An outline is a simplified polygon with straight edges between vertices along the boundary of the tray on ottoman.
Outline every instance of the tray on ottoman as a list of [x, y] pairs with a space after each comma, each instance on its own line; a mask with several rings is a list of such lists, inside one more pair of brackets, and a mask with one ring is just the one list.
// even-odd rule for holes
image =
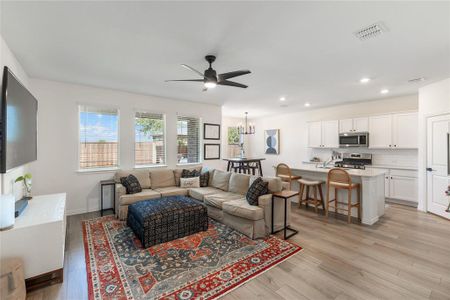
[[146, 200], [135, 203], [129, 206], [128, 211], [127, 225], [131, 228], [140, 240], [143, 246], [147, 248], [151, 246], [187, 236], [202, 231], [208, 230], [208, 222], [207, 209], [205, 205], [191, 198], [183, 196], [170, 196], [157, 199]]

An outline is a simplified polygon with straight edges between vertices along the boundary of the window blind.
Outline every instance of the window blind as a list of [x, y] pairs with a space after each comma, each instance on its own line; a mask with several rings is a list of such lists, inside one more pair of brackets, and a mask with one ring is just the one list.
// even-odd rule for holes
[[177, 161], [179, 164], [190, 163], [200, 163], [200, 119], [191, 117], [177, 116]]
[[106, 108], [83, 105], [79, 105], [79, 135], [80, 139], [79, 154], [79, 169], [105, 168], [118, 167], [118, 120], [119, 122], [118, 110], [113, 108]]
[[164, 135], [165, 129], [165, 118], [163, 114], [159, 114], [143, 112], [136, 112], [135, 117], [135, 166], [166, 164], [165, 139]]

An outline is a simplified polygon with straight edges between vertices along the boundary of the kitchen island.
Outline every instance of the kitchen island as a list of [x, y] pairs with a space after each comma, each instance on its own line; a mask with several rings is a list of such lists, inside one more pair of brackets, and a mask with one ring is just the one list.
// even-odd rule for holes
[[[380, 217], [384, 215], [385, 199], [385, 180], [384, 175], [387, 170], [381, 169], [368, 168], [364, 170], [358, 169], [345, 169], [352, 178], [352, 182], [361, 184], [361, 206], [362, 210], [361, 223], [368, 225], [373, 225], [378, 221]], [[320, 180], [326, 182], [328, 173], [333, 166], [329, 166], [325, 168], [319, 166], [322, 164], [310, 164], [305, 163], [298, 166], [293, 166], [291, 169], [294, 175], [302, 176], [302, 178]], [[339, 199], [347, 199], [346, 191], [339, 191], [338, 195]], [[356, 190], [354, 190], [352, 197], [353, 202], [357, 200]], [[333, 189], [330, 193], [330, 199], [334, 199], [334, 192]], [[355, 208], [352, 212], [352, 216], [357, 217], [357, 212]], [[324, 200], [326, 200], [326, 184], [324, 184]], [[333, 207], [330, 207], [330, 212], [333, 212]]]

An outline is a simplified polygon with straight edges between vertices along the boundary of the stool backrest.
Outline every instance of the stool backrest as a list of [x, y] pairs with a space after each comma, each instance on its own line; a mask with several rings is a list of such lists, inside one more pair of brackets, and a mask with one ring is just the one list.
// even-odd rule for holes
[[328, 172], [327, 181], [329, 182], [333, 182], [347, 184], [352, 184], [352, 181], [350, 176], [347, 171], [339, 168], [333, 168]]
[[292, 175], [291, 171], [288, 165], [283, 163], [281, 163], [277, 165], [276, 170], [276, 176], [278, 177], [280, 175], [284, 177], [291, 177]]

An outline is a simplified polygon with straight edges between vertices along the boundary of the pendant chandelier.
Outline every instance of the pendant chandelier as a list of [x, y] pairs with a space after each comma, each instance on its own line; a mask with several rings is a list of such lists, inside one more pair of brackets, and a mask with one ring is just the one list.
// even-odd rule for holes
[[239, 134], [244, 135], [256, 134], [255, 133], [255, 127], [252, 123], [248, 123], [248, 112], [245, 112], [245, 124], [243, 125], [240, 123], [238, 126], [238, 130]]

